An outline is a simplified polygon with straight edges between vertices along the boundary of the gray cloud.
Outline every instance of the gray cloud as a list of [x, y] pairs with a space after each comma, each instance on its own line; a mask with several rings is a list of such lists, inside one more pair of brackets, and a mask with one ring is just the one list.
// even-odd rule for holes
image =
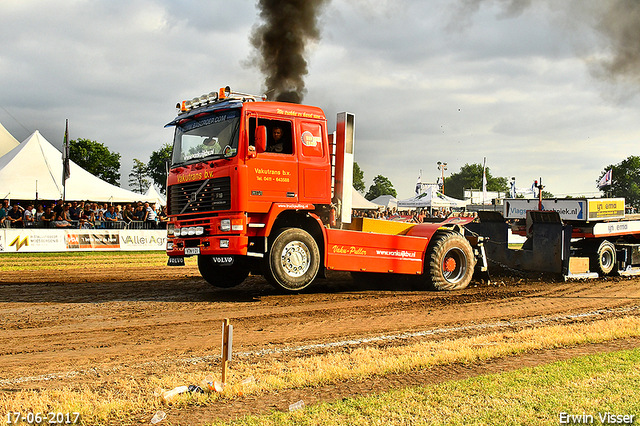
[[[356, 114], [356, 159], [364, 171], [368, 185], [378, 173], [390, 178], [402, 198], [412, 195], [418, 171], [423, 169], [423, 181], [436, 181], [436, 161], [449, 162], [449, 172], [456, 172], [462, 165], [487, 160], [494, 176], [516, 176], [522, 186], [542, 175], [549, 190], [555, 194], [596, 192], [594, 181], [605, 166], [636, 154], [640, 128], [638, 96], [617, 104], [602, 94], [637, 86], [636, 44], [624, 42], [626, 34], [634, 35], [635, 2], [614, 2], [544, 0], [525, 2], [491, 0], [462, 2], [405, 0], [357, 0], [330, 3], [317, 18], [322, 39], [307, 46], [306, 103], [324, 107], [332, 128], [336, 112], [346, 110]], [[0, 122], [21, 141], [37, 128], [55, 145], [61, 145], [66, 117], [70, 120], [71, 137], [95, 139], [122, 154], [122, 184], [126, 182], [134, 157], [146, 161], [152, 151], [171, 140], [172, 132], [162, 127], [173, 118], [175, 103], [229, 85], [244, 92], [261, 93], [264, 79], [259, 69], [245, 66], [254, 49], [250, 42], [251, 30], [259, 18], [254, 2], [183, 2], [160, 0], [69, 2], [10, 0], [0, 3], [0, 103]]]

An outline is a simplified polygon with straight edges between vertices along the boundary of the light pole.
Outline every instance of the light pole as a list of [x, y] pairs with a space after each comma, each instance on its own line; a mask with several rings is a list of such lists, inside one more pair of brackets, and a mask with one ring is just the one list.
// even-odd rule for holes
[[444, 185], [444, 170], [447, 170], [447, 163], [438, 161], [437, 164], [441, 172], [441, 178], [442, 189], [441, 191], [443, 195], [445, 190]]

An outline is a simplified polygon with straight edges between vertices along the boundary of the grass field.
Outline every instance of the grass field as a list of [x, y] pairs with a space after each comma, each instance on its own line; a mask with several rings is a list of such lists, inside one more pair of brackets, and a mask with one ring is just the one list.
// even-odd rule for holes
[[[39, 391], [21, 390], [0, 393], [0, 414], [19, 409], [24, 412], [80, 412], [83, 425], [102, 424], [122, 419], [143, 418], [157, 409], [165, 409], [170, 417], [161, 424], [170, 424], [173, 408], [186, 409], [203, 405], [224, 403], [223, 399], [277, 392], [288, 389], [311, 388], [327, 384], [362, 380], [391, 373], [402, 373], [455, 363], [469, 363], [526, 353], [540, 349], [559, 348], [640, 336], [640, 317], [629, 316], [570, 325], [553, 325], [436, 341], [426, 341], [391, 347], [360, 347], [342, 351], [280, 360], [266, 357], [244, 361], [234, 361], [230, 367], [228, 386], [223, 394], [181, 395], [168, 408], [152, 393], [157, 387], [168, 389], [184, 384], [199, 383], [212, 372], [205, 367], [177, 369], [148, 377], [116, 380], [98, 379], [94, 382]], [[252, 425], [264, 424], [389, 425], [451, 424], [520, 425], [560, 424], [560, 414], [593, 416], [594, 424], [601, 424], [598, 414], [631, 415], [640, 414], [637, 392], [640, 387], [640, 349], [578, 358], [537, 368], [526, 368], [513, 372], [436, 385], [406, 388], [364, 398], [350, 398], [329, 404], [318, 404], [290, 413], [278, 413], [215, 424]], [[77, 253], [17, 254], [1, 254], [0, 270], [11, 270], [96, 268], [111, 264], [137, 266], [166, 264], [165, 252], [81, 252]], [[251, 376], [255, 379], [248, 385], [242, 385], [241, 380]]]
[[[600, 367], [597, 362], [586, 361], [573, 369], [561, 368], [564, 372], [545, 376], [532, 382], [536, 375], [527, 370], [500, 378], [494, 378], [393, 392], [373, 398], [347, 400], [337, 404], [307, 408], [302, 413], [276, 414], [263, 418], [243, 420], [240, 424], [353, 424], [429, 424], [437, 420], [444, 424], [468, 424], [465, 416], [482, 415], [480, 424], [540, 424], [539, 419], [552, 419], [562, 410], [572, 410], [576, 407], [595, 408], [606, 410], [630, 410], [633, 406], [624, 395], [635, 395], [634, 389], [639, 389], [640, 355], [636, 351], [629, 362], [622, 354], [620, 359], [612, 358]], [[173, 407], [185, 409], [192, 406], [224, 403], [224, 399], [289, 389], [308, 388], [348, 380], [363, 380], [372, 376], [406, 372], [454, 363], [469, 363], [545, 349], [640, 336], [640, 317], [626, 317], [583, 324], [550, 326], [433, 342], [420, 342], [404, 346], [380, 348], [363, 347], [347, 351], [292, 359], [282, 361], [266, 357], [261, 360], [233, 362], [229, 374], [228, 385], [222, 394], [180, 395], [171, 403]], [[207, 376], [218, 372], [189, 368], [142, 379], [122, 380], [53, 390], [0, 393], [0, 412], [8, 412], [20, 406], [23, 411], [78, 411], [85, 424], [99, 424], [116, 419], [131, 419], [153, 410], [166, 408], [160, 399], [153, 396], [153, 388], [169, 389], [187, 383], [200, 383]], [[629, 365], [629, 378], [633, 383], [619, 379], [618, 365]], [[528, 409], [520, 407], [510, 415], [516, 397], [525, 399]], [[255, 379], [248, 385], [242, 385], [241, 380], [251, 376]], [[526, 393], [508, 388], [516, 385], [527, 388]], [[327, 422], [334, 417], [344, 421]], [[564, 401], [564, 396], [572, 396], [573, 400]], [[310, 421], [301, 423], [301, 417]], [[602, 388], [611, 389], [603, 394]]]
[[618, 424], [626, 419], [637, 423], [640, 412], [640, 401], [635, 390], [640, 389], [640, 349], [610, 353], [581, 357], [534, 368], [526, 368], [512, 372], [444, 383], [440, 385], [414, 387], [396, 390], [368, 397], [349, 398], [333, 403], [319, 404], [289, 413], [278, 412], [262, 416], [253, 416], [229, 422], [215, 422], [211, 425], [392, 425], [557, 425], [563, 420], [572, 420], [571, 416], [581, 416], [581, 423], [601, 424], [607, 413], [614, 416]]

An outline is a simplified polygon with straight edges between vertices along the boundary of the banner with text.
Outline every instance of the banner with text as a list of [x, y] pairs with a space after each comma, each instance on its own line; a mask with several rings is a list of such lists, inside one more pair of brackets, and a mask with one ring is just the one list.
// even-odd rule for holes
[[149, 251], [153, 250], [164, 251], [166, 247], [167, 234], [165, 230], [71, 230], [49, 229], [0, 229], [0, 253], [7, 252], [54, 252], [77, 251]]

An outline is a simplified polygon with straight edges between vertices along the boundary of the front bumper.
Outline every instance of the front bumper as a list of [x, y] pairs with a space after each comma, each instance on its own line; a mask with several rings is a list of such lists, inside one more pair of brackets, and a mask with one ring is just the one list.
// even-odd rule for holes
[[166, 250], [168, 256], [174, 257], [178, 256], [207, 255], [246, 255], [248, 246], [248, 237], [243, 235], [218, 235], [214, 236], [189, 237], [185, 238], [179, 237], [168, 238]]

